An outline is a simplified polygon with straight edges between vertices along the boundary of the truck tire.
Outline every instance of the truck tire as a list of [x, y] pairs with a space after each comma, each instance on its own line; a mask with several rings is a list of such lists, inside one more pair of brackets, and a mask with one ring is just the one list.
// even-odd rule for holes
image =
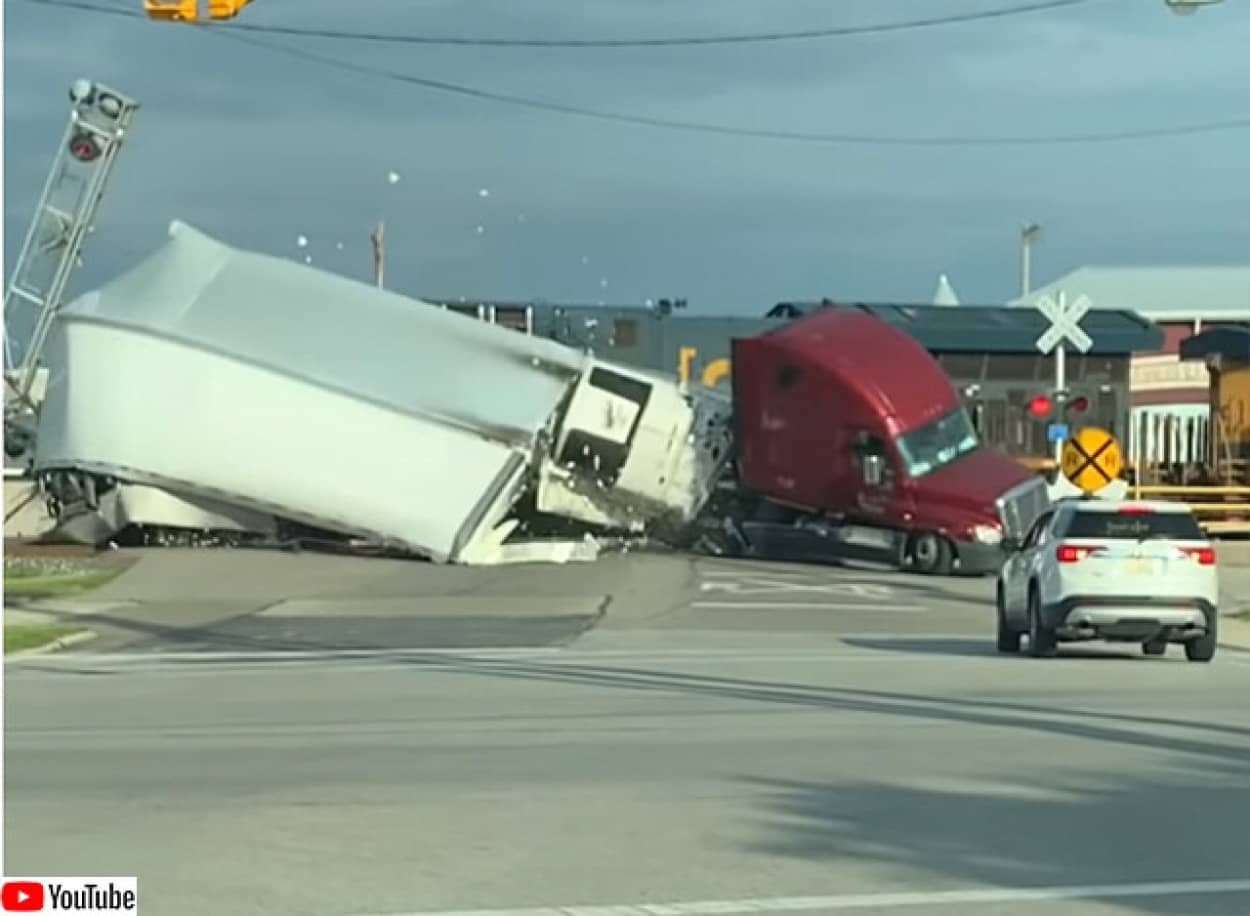
[[924, 574], [933, 575], [948, 575], [952, 572], [954, 555], [953, 545], [943, 536], [935, 532], [926, 531], [917, 533], [911, 536], [908, 551], [908, 555], [913, 569]]

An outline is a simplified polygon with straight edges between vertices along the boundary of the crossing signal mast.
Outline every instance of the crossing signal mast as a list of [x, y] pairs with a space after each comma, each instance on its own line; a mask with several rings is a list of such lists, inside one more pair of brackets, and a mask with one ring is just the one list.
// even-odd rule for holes
[[[22, 453], [32, 434], [18, 420], [33, 415], [34, 405], [31, 396], [43, 350], [74, 270], [81, 262], [82, 252], [119, 151], [122, 147], [139, 104], [121, 93], [86, 79], [75, 80], [70, 89], [71, 108], [69, 120], [4, 296], [4, 341], [5, 379], [17, 397], [5, 403], [5, 449], [15, 456]], [[13, 315], [34, 309], [33, 327], [18, 362], [13, 334]]]

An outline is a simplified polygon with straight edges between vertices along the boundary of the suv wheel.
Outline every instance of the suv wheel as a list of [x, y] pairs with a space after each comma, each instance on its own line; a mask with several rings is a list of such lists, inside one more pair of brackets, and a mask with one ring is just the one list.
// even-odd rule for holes
[[1004, 595], [1001, 582], [997, 589], [996, 603], [997, 607], [997, 651], [1001, 653], [1019, 653], [1022, 633], [1013, 629], [1007, 621]]
[[1052, 657], [1056, 654], [1057, 640], [1053, 632], [1045, 628], [1042, 619], [1040, 605], [1040, 597], [1036, 587], [1031, 587], [1029, 593], [1028, 615], [1029, 625], [1029, 651], [1031, 656], [1037, 658], [1047, 658]]
[[1216, 619], [1213, 614], [1210, 620], [1209, 628], [1202, 636], [1185, 642], [1184, 649], [1187, 660], [1193, 662], [1208, 662], [1212, 660], [1216, 650], [1217, 642], [1217, 634]]
[[1142, 648], [1144, 654], [1148, 656], [1161, 656], [1165, 654], [1167, 646], [1166, 639], [1156, 639], [1143, 643]]

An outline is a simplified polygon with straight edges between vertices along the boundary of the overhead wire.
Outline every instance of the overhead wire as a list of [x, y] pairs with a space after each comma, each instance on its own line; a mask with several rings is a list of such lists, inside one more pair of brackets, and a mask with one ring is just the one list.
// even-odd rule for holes
[[[1213, 133], [1250, 128], [1250, 114], [1224, 119], [1182, 124], [1103, 131], [1005, 136], [910, 136], [767, 129], [631, 114], [490, 90], [360, 63], [267, 40], [215, 25], [187, 24], [200, 32], [334, 69], [432, 91], [528, 109], [580, 117], [598, 121], [710, 135], [815, 144], [890, 147], [1007, 147], [1113, 143]], [[82, 0], [25, 0], [40, 6], [74, 8], [125, 15], [133, 11], [87, 3]], [[134, 15], [146, 20], [142, 13]]]
[[[232, 21], [204, 21], [203, 27], [227, 31], [311, 38], [414, 45], [511, 48], [588, 49], [679, 47], [769, 43], [872, 35], [978, 22], [1032, 14], [1093, 3], [1097, 0], [1034, 0], [1024, 3], [964, 13], [953, 13], [884, 23], [763, 32], [656, 37], [563, 39], [547, 38], [515, 38], [406, 34], [303, 27]], [[147, 18], [142, 12], [81, 0], [25, 0], [31, 3], [137, 18]]]

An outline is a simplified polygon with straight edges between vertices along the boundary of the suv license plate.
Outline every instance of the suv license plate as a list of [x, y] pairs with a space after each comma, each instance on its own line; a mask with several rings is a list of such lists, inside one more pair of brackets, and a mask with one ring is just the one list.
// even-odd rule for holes
[[1128, 560], [1126, 572], [1131, 575], [1143, 576], [1153, 574], [1155, 570], [1154, 560], [1137, 558]]

